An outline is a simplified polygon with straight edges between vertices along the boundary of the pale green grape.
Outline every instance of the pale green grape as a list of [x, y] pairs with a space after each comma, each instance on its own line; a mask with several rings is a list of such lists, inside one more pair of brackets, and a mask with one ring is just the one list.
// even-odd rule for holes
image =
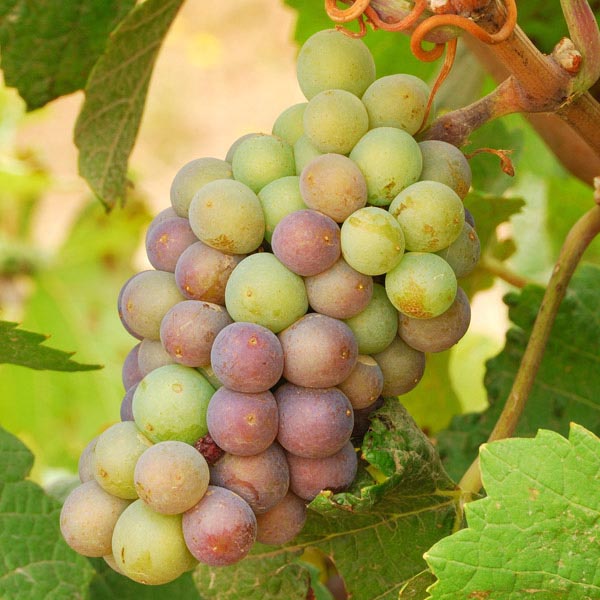
[[235, 321], [246, 321], [262, 325], [276, 333], [284, 329], [304, 315], [308, 308], [307, 294], [302, 278], [288, 269], [271, 253], [263, 252], [246, 257], [233, 271], [227, 283], [225, 295], [227, 311]]
[[350, 266], [359, 272], [368, 275], [377, 275], [385, 273], [394, 268], [400, 261], [403, 255], [405, 246], [404, 235], [398, 221], [386, 210], [375, 207], [365, 207], [356, 211], [346, 219], [341, 228], [341, 244], [343, 257]]
[[477, 265], [480, 255], [481, 248], [479, 239], [475, 230], [469, 223], [465, 222], [462, 231], [455, 241], [447, 247], [436, 253], [449, 263], [454, 271], [457, 278], [465, 277], [471, 273]]
[[424, 119], [430, 91], [426, 83], [417, 77], [407, 74], [395, 74], [380, 78], [373, 82], [365, 92], [362, 98], [369, 115], [369, 125], [371, 129], [378, 127], [394, 127], [402, 129], [413, 135], [420, 129]]
[[310, 100], [305, 110], [303, 122], [305, 133], [311, 143], [319, 152], [326, 153], [348, 154], [355, 145], [368, 130], [368, 114], [360, 99], [351, 93], [341, 89], [332, 89], [321, 92]]
[[463, 202], [452, 188], [436, 181], [419, 181], [409, 186], [399, 193], [389, 207], [389, 211], [398, 221], [404, 233], [407, 251], [435, 252], [449, 246], [460, 234], [465, 222]]
[[418, 144], [411, 135], [400, 129], [389, 127], [380, 127], [371, 130], [363, 136], [350, 153], [350, 157], [358, 166], [366, 179], [368, 190], [368, 202], [373, 205], [380, 206], [387, 206], [401, 190], [418, 180], [422, 169], [422, 157]]
[[273, 126], [272, 133], [285, 141], [292, 146], [293, 146], [299, 137], [303, 135], [303, 117], [307, 102], [292, 105], [282, 112], [277, 118]]
[[375, 80], [375, 65], [372, 55], [362, 40], [351, 38], [336, 30], [331, 29], [318, 32], [310, 37], [301, 48], [297, 61], [297, 74], [300, 87], [304, 94], [309, 100], [322, 91], [332, 89], [342, 89], [350, 92], [360, 97], [371, 83]]
[[254, 251], [262, 242], [265, 227], [263, 211], [257, 195], [246, 185], [238, 181], [222, 179], [208, 183], [195, 195], [190, 205], [189, 214], [190, 225], [195, 235], [208, 246], [230, 254], [244, 254]]
[[298, 176], [288, 176], [276, 180], [266, 185], [258, 194], [265, 218], [265, 238], [270, 244], [273, 232], [276, 226], [284, 217], [293, 212], [307, 208], [301, 196]]
[[453, 145], [441, 140], [427, 140], [419, 143], [423, 159], [423, 166], [420, 179], [436, 181], [446, 184], [450, 187], [462, 198], [466, 196], [471, 186], [472, 174], [470, 166], [463, 153]]
[[314, 159], [322, 154], [310, 141], [306, 134], [304, 134], [298, 138], [294, 145], [294, 151], [296, 170], [296, 175], [301, 175], [302, 172], [306, 165]]
[[248, 133], [241, 136], [235, 140], [228, 150], [225, 160], [230, 163], [232, 162], [234, 154], [241, 143], [250, 138], [262, 135], [264, 134], [257, 133], [251, 132], [253, 133]]
[[406, 393], [415, 388], [423, 376], [425, 368], [425, 354], [413, 348], [407, 344], [399, 337], [395, 337], [391, 344], [383, 352], [373, 355], [383, 374], [384, 384], [381, 392], [384, 397], [395, 396]]
[[448, 309], [454, 300], [457, 292], [457, 281], [453, 270], [445, 260], [435, 254], [416, 252], [410, 252], [405, 254], [399, 265], [387, 273], [386, 277], [385, 286], [388, 297], [397, 310], [408, 316], [416, 318], [430, 318], [440, 315]]

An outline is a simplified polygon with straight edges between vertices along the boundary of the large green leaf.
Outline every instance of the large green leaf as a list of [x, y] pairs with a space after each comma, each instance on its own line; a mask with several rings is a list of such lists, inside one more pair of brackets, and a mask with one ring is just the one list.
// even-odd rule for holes
[[133, 6], [135, 0], [38, 0], [34, 2], [23, 0], [0, 0], [0, 44], [2, 52], [1, 62], [6, 84], [17, 88], [30, 110], [37, 108], [58, 97], [84, 88], [89, 73], [104, 48], [110, 33]]
[[[598, 298], [600, 294], [600, 268], [592, 265], [582, 265], [575, 274], [556, 319], [541, 366], [524, 412], [518, 424], [516, 436], [532, 436], [540, 428], [552, 429], [566, 435], [570, 421], [581, 423], [594, 432], [600, 432], [600, 321], [598, 317]], [[486, 385], [489, 396], [490, 407], [485, 413], [456, 417], [449, 430], [440, 433], [438, 440], [440, 453], [450, 474], [458, 478], [476, 456], [480, 444], [485, 442], [499, 415], [510, 390], [521, 359], [543, 295], [543, 288], [529, 285], [519, 294], [513, 293], [506, 297], [510, 318], [516, 326], [508, 332], [506, 346], [498, 356], [488, 362]]]
[[484, 445], [480, 452], [482, 477], [487, 497], [466, 505], [467, 528], [438, 542], [425, 556], [439, 581], [430, 590], [432, 600], [454, 600], [458, 598], [475, 598], [499, 600], [515, 600], [529, 598], [544, 600], [593, 600], [600, 597], [600, 468], [600, 439], [581, 426], [572, 424], [568, 440], [553, 431], [540, 430], [534, 439], [509, 439]]
[[38, 600], [42, 599], [73, 600], [85, 597], [87, 587], [93, 575], [93, 570], [86, 559], [76, 554], [61, 538], [59, 524], [60, 505], [57, 501], [47, 496], [39, 486], [26, 479], [33, 462], [33, 456], [19, 440], [0, 427], [0, 526], [0, 598], [8, 600]]
[[100, 365], [81, 364], [72, 360], [73, 353], [61, 351], [56, 349], [41, 345], [49, 336], [19, 329], [17, 324], [4, 321], [0, 321], [0, 364], [5, 363], [27, 367], [40, 370], [71, 371], [84, 371], [100, 369]]
[[258, 544], [248, 557], [235, 566], [215, 569], [199, 566], [194, 575], [199, 590], [206, 598], [258, 600], [305, 599], [310, 579], [309, 573], [296, 559], [305, 548], [316, 547], [332, 558], [353, 600], [396, 599], [401, 588], [416, 575], [425, 569], [422, 554], [433, 542], [450, 533], [455, 520], [457, 496], [453, 482], [447, 477], [431, 444], [397, 400], [387, 399], [385, 406], [374, 415], [371, 430], [365, 437], [362, 449], [364, 458], [389, 478], [376, 485], [363, 469], [350, 492], [334, 495], [323, 493], [311, 503], [307, 523], [302, 533], [291, 543], [280, 548]]
[[125, 198], [128, 159], [138, 131], [153, 67], [165, 36], [184, 0], [148, 0], [136, 6], [115, 30], [104, 52], [93, 69], [85, 89], [86, 98], [75, 128], [75, 142], [79, 150], [79, 171], [108, 209]]

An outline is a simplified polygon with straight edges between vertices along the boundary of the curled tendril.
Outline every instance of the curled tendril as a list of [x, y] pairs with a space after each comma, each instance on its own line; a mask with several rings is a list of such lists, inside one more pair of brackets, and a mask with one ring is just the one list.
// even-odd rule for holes
[[511, 160], [509, 156], [512, 152], [512, 150], [495, 149], [486, 147], [484, 147], [475, 150], [469, 154], [465, 154], [465, 157], [469, 160], [475, 156], [481, 153], [489, 153], [497, 156], [500, 160], [501, 164], [501, 168], [504, 173], [512, 177], [515, 173], [513, 165]]
[[349, 37], [354, 38], [362, 38], [366, 35], [367, 31], [366, 26], [364, 19], [364, 15], [360, 15], [357, 19], [359, 26], [359, 31], [355, 32], [339, 24], [335, 26], [336, 30], [340, 31]]
[[337, 23], [347, 23], [359, 18], [369, 6], [371, 0], [357, 0], [349, 7], [345, 9], [340, 9], [337, 7], [336, 0], [325, 0], [325, 8], [330, 19]]
[[392, 23], [388, 23], [382, 20], [376, 12], [370, 5], [365, 9], [365, 13], [376, 28], [382, 29], [391, 32], [397, 32], [406, 30], [413, 26], [425, 10], [427, 7], [427, 0], [415, 0], [414, 6], [410, 13], [408, 14], [399, 21]]

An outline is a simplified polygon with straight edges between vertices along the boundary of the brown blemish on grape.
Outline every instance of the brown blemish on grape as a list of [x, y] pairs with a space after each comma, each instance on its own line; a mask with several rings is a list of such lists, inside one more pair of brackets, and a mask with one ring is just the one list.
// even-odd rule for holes
[[249, 346], [256, 346], [258, 343], [256, 336], [253, 336], [249, 338], [248, 343]]
[[175, 355], [177, 358], [181, 358], [183, 356], [183, 352], [181, 348], [182, 347], [176, 347], [174, 350]]
[[125, 563], [125, 549], [123, 545], [120, 551], [121, 560], [124, 565]]
[[211, 246], [218, 249], [225, 250], [233, 250], [235, 247], [235, 242], [224, 234], [222, 234], [214, 238], [210, 239], [206, 241], [207, 245]]
[[347, 417], [351, 417], [353, 413], [352, 412], [351, 410], [347, 409], [346, 411], [346, 415]]
[[176, 393], [181, 393], [183, 390], [183, 385], [180, 383], [176, 383], [172, 384], [172, 390]]
[[100, 468], [99, 471], [100, 476], [103, 478], [109, 477], [108, 476], [108, 474], [104, 469]]
[[343, 348], [341, 352], [341, 357], [344, 359], [348, 359], [350, 356], [350, 352], [347, 348]]
[[159, 239], [159, 243], [164, 244], [162, 245], [167, 245], [169, 238], [168, 234], [164, 233]]
[[247, 289], [245, 293], [246, 297], [252, 297], [253, 295], [253, 291], [251, 289]]
[[145, 425], [145, 430], [151, 432], [154, 430], [154, 427], [150, 424], [149, 423]]
[[256, 415], [252, 414], [250, 414], [246, 416], [246, 422], [250, 425], [255, 425], [256, 423]]

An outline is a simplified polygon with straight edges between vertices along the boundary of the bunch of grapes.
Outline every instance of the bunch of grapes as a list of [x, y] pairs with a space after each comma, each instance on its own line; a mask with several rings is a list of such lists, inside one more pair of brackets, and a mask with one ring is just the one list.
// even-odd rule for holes
[[299, 84], [308, 101], [288, 108], [276, 119], [272, 134], [249, 134], [234, 142], [225, 160], [201, 157], [183, 166], [172, 182], [170, 207], [156, 216], [146, 234], [146, 249], [153, 269], [136, 274], [124, 285], [117, 304], [124, 328], [138, 340], [123, 364], [124, 395], [120, 421], [92, 440], [80, 458], [80, 485], [68, 496], [60, 516], [65, 540], [82, 555], [103, 557], [114, 569], [141, 583], [165, 584], [200, 562], [216, 567], [241, 561], [255, 542], [283, 545], [300, 533], [306, 518], [306, 505], [323, 490], [342, 491], [352, 484], [358, 463], [354, 444], [368, 428], [368, 415], [386, 397], [402, 395], [415, 387], [424, 373], [425, 353], [447, 350], [465, 334], [470, 318], [469, 300], [456, 283], [478, 263], [479, 241], [462, 200], [470, 186], [470, 167], [459, 149], [441, 141], [417, 142], [413, 137], [425, 120], [430, 89], [416, 77], [399, 74], [375, 79], [375, 62], [363, 42], [330, 29], [313, 35], [300, 50], [297, 66]]

